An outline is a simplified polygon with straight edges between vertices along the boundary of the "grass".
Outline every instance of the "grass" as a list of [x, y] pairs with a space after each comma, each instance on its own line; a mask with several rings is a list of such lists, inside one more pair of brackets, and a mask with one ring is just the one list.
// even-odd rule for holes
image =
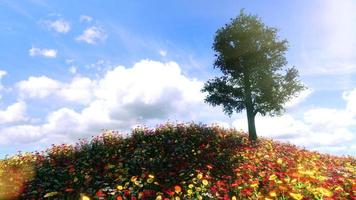
[[228, 130], [213, 126], [200, 125], [193, 124], [164, 124], [153, 129], [141, 128], [135, 129], [129, 137], [125, 138], [114, 132], [105, 133], [88, 141], [82, 139], [74, 146], [64, 144], [52, 147], [43, 152], [26, 153], [11, 157], [0, 161], [0, 199], [81, 199], [85, 200], [94, 199], [172, 199], [176, 200], [183, 199], [262, 199], [266, 200], [273, 199], [285, 200], [290, 199], [298, 200], [317, 199], [356, 199], [356, 160], [352, 157], [338, 157], [305, 150], [290, 144], [282, 143], [260, 137], [258, 143], [250, 143], [246, 134], [233, 130]]

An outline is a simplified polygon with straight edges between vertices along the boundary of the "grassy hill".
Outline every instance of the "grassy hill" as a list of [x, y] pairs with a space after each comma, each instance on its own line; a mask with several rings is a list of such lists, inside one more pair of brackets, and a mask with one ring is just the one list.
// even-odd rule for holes
[[195, 124], [165, 124], [153, 129], [142, 128], [133, 130], [131, 136], [124, 138], [116, 133], [105, 133], [88, 141], [80, 140], [75, 146], [65, 145], [53, 146], [44, 152], [37, 152], [19, 155], [0, 161], [0, 199], [81, 199], [85, 200], [94, 199], [176, 199], [265, 199], [293, 199], [297, 200], [308, 199], [356, 199], [356, 160], [351, 157], [337, 157], [304, 150], [290, 144], [276, 142], [268, 139], [260, 138], [258, 143], [253, 144], [248, 142], [246, 134], [231, 130]]

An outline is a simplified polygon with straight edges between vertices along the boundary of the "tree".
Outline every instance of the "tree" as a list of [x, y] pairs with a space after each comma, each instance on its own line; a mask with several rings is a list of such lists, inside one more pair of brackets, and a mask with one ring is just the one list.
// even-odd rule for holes
[[279, 39], [277, 35], [277, 29], [264, 25], [258, 16], [246, 14], [242, 10], [237, 18], [231, 19], [231, 23], [224, 26], [217, 30], [213, 46], [215, 53], [216, 59], [214, 63], [214, 68], [220, 69], [223, 75], [210, 80], [206, 82], [202, 90], [208, 93], [204, 101], [214, 106], [222, 105], [225, 113], [231, 116], [234, 111], [238, 113], [246, 109], [248, 123], [249, 139], [256, 142], [257, 138], [255, 124], [255, 116], [259, 113], [263, 116], [268, 115], [273, 116], [282, 114], [285, 103], [306, 87], [298, 80], [298, 71], [293, 67], [283, 71], [283, 67], [287, 65], [285, 54], [287, 47], [287, 41]]

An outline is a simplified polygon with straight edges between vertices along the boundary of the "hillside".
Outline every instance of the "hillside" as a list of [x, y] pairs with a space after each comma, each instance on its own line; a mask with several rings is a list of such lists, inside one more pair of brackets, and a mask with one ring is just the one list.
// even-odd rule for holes
[[356, 159], [351, 157], [337, 157], [304, 150], [293, 145], [260, 138], [258, 143], [252, 145], [247, 139], [247, 135], [233, 130], [226, 130], [218, 127], [193, 124], [165, 124], [153, 129], [142, 128], [133, 130], [132, 134], [126, 138], [121, 137], [119, 133], [105, 133], [88, 141], [80, 140], [75, 146], [65, 145], [53, 146], [44, 152], [29, 153], [16, 156], [0, 161], [0, 199], [81, 199], [85, 200], [94, 199], [176, 199], [265, 199], [293, 199], [297, 200], [308, 199], [356, 199]]

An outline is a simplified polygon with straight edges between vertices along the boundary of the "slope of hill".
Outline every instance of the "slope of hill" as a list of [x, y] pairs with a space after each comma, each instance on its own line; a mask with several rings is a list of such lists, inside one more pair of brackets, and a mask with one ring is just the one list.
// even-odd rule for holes
[[85, 200], [94, 199], [177, 199], [278, 199], [282, 200], [293, 199], [297, 200], [308, 199], [356, 199], [356, 159], [351, 157], [337, 157], [304, 150], [290, 144], [280, 143], [264, 138], [260, 138], [258, 143], [250, 143], [247, 139], [247, 135], [233, 130], [225, 130], [218, 127], [193, 124], [165, 124], [153, 129], [142, 128], [133, 130], [132, 134], [126, 138], [121, 137], [118, 133], [105, 133], [88, 141], [80, 140], [75, 146], [65, 145], [53, 146], [44, 152], [38, 152], [19, 155], [0, 161], [0, 199], [81, 199]]

